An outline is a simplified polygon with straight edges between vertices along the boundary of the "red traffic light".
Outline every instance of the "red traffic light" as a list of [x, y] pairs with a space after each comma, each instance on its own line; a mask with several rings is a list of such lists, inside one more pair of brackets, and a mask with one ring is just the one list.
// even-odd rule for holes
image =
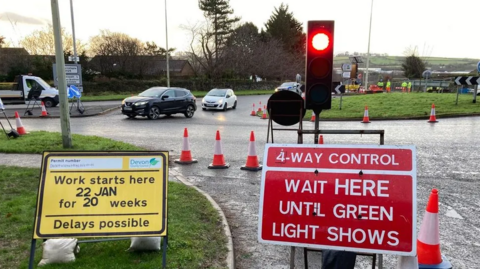
[[305, 87], [306, 91], [306, 109], [312, 109], [317, 115], [322, 110], [331, 108], [332, 73], [333, 67], [334, 35], [334, 21], [309, 21], [307, 31], [306, 71], [306, 83]]
[[312, 44], [313, 48], [319, 51], [326, 50], [324, 49], [328, 48], [330, 42], [330, 38], [324, 33], [319, 33], [315, 35], [314, 36], [312, 39]]

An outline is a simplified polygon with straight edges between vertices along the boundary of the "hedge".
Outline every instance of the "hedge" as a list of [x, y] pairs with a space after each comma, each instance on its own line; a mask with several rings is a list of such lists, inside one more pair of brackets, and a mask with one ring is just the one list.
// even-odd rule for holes
[[[175, 87], [179, 87], [188, 89], [192, 91], [208, 91], [214, 88], [231, 88], [236, 91], [249, 90], [272, 90], [280, 84], [278, 81], [270, 81], [254, 82], [247, 80], [228, 80], [216, 81], [201, 79], [171, 79], [170, 86]], [[93, 95], [99, 94], [103, 92], [116, 93], [138, 93], [154, 86], [166, 86], [166, 79], [156, 80], [127, 80], [111, 79], [113, 80], [98, 82], [88, 82], [84, 81], [83, 86], [84, 90], [84, 94]]]

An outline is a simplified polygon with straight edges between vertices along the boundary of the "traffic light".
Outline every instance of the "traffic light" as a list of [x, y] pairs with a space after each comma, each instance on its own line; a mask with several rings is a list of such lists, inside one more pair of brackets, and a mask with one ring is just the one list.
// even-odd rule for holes
[[306, 109], [312, 109], [316, 114], [320, 113], [322, 109], [331, 109], [332, 77], [333, 60], [334, 38], [334, 21], [308, 21], [306, 53]]

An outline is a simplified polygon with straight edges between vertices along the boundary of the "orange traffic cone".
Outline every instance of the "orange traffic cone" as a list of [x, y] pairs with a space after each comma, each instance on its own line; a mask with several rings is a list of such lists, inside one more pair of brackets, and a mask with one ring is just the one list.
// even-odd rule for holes
[[255, 103], [253, 103], [253, 110], [252, 108], [251, 116], [256, 116], [255, 107]]
[[23, 135], [28, 134], [25, 129], [22, 123], [19, 115], [17, 111], [15, 111], [15, 117], [17, 129], [18, 134]]
[[250, 139], [248, 153], [247, 162], [246, 160], [246, 165], [240, 168], [241, 170], [258, 171], [262, 169], [262, 165], [259, 164], [258, 158], [256, 153], [254, 132], [252, 131], [251, 130]]
[[313, 122], [315, 122], [315, 115], [316, 114], [312, 113], [310, 121]]
[[210, 169], [224, 169], [229, 167], [230, 166], [229, 164], [225, 162], [225, 159], [223, 153], [220, 135], [220, 133], [217, 129], [216, 137], [214, 153], [213, 162], [207, 167]]
[[41, 117], [45, 117], [48, 116], [48, 113], [46, 109], [43, 100], [41, 103], [41, 108], [42, 112], [41, 113]]
[[362, 123], [370, 123], [369, 119], [368, 106], [365, 106], [364, 116], [363, 119]]
[[324, 142], [323, 135], [320, 135], [318, 139], [318, 144], [324, 144]]
[[[417, 249], [419, 268], [452, 268], [450, 262], [441, 255], [440, 248], [439, 229], [438, 206], [439, 201], [437, 189], [433, 189], [430, 195], [417, 240]], [[432, 267], [433, 264], [436, 267]]]
[[183, 164], [190, 164], [199, 162], [197, 160], [192, 158], [188, 136], [188, 132], [187, 128], [184, 129], [183, 142], [182, 150], [180, 158], [173, 161], [176, 163]]
[[259, 107], [257, 112], [262, 112], [261, 105], [261, 101], [259, 101]]
[[431, 113], [430, 118], [428, 122], [430, 123], [434, 123], [439, 122], [436, 119], [435, 106], [432, 102]]
[[267, 119], [266, 106], [264, 106], [262, 117], [262, 119]]

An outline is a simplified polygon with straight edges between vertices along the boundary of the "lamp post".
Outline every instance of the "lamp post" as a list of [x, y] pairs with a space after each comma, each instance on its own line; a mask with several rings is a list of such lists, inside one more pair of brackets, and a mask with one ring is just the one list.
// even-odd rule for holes
[[170, 87], [170, 82], [169, 65], [169, 55], [168, 38], [168, 34], [167, 17], [167, 0], [165, 0], [165, 20], [166, 38], [166, 69], [167, 77], [167, 87]]
[[368, 90], [369, 69], [370, 55], [370, 46], [371, 30], [372, 20], [373, 8], [373, 4], [374, 0], [371, 0], [371, 7], [370, 16], [369, 35], [368, 39], [367, 58], [366, 66], [365, 79], [365, 90]]
[[75, 35], [74, 15], [73, 9], [73, 5], [72, 0], [70, 0], [71, 19], [72, 27], [73, 46], [74, 59], [74, 63], [76, 64], [78, 63], [77, 58], [76, 42]]

